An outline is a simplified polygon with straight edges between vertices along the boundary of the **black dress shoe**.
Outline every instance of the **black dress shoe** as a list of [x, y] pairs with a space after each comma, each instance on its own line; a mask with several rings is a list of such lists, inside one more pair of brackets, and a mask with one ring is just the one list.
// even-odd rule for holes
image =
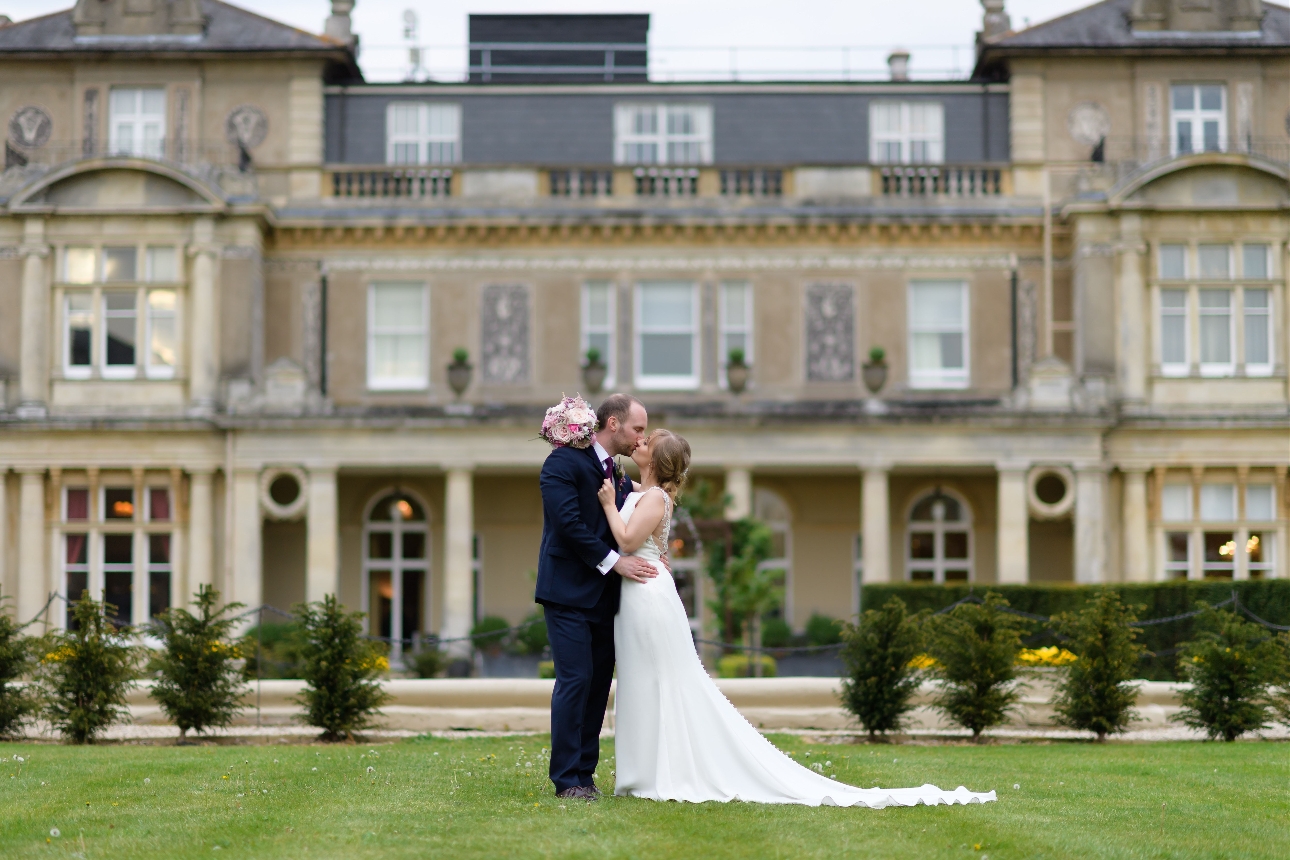
[[585, 790], [596, 798], [603, 797], [603, 794], [594, 783], [587, 786], [583, 786], [584, 790]]
[[590, 802], [598, 799], [587, 788], [580, 786], [574, 786], [558, 792], [556, 796], [560, 799], [582, 799]]

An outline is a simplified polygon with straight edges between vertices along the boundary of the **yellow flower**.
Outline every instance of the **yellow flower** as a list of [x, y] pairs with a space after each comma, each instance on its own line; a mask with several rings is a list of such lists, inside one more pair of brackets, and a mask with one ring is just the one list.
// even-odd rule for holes
[[930, 669], [940, 664], [930, 655], [924, 653], [915, 656], [907, 665], [911, 668], [922, 670]]
[[1065, 649], [1060, 649], [1056, 645], [1043, 648], [1035, 649], [1023, 649], [1018, 653], [1017, 662], [1027, 665], [1036, 666], [1060, 666], [1067, 665], [1078, 660], [1077, 656]]

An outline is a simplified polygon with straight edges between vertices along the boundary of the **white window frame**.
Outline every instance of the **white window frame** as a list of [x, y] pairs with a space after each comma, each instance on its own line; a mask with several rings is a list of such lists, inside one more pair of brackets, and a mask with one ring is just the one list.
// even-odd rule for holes
[[[98, 319], [100, 326], [98, 341], [99, 348], [98, 352], [99, 374], [104, 380], [130, 380], [138, 377], [142, 345], [139, 341], [140, 319], [140, 290], [105, 289], [96, 292], [99, 297]], [[109, 295], [130, 295], [134, 301], [134, 308], [131, 316], [134, 323], [134, 361], [131, 365], [120, 364], [108, 365], [109, 340], [108, 335], [108, 320], [113, 317], [124, 318], [125, 311], [109, 311], [107, 307]]]
[[[162, 158], [166, 153], [166, 88], [155, 87], [112, 87], [108, 92], [109, 146], [110, 154], [149, 158]], [[143, 109], [144, 91], [161, 92], [161, 113], [146, 113]], [[133, 110], [120, 112], [116, 111], [117, 96], [129, 93], [133, 96]], [[150, 147], [145, 144], [144, 130], [154, 125], [159, 132], [155, 146]], [[129, 147], [124, 146], [120, 137], [119, 126], [129, 124], [133, 130]]]
[[[143, 349], [143, 360], [146, 377], [150, 379], [172, 379], [176, 376], [180, 352], [179, 345], [181, 329], [180, 324], [179, 291], [173, 290], [159, 289], [143, 291], [145, 306], [145, 335]], [[173, 321], [175, 345], [175, 358], [172, 364], [153, 364], [153, 345], [154, 325], [158, 319], [169, 319]], [[174, 300], [172, 309], [154, 309], [152, 302], [153, 294], [170, 293]]]
[[[391, 581], [391, 663], [401, 663], [403, 652], [403, 639], [417, 631], [424, 637], [430, 630], [402, 631], [402, 611], [405, 574], [422, 573], [422, 624], [427, 627], [431, 626], [432, 565], [433, 533], [429, 526], [431, 509], [420, 495], [404, 488], [386, 487], [375, 494], [365, 507], [363, 518], [363, 531], [360, 609], [368, 617], [364, 622], [367, 630], [371, 631], [376, 621], [371, 604], [371, 575], [375, 572], [389, 572]], [[373, 520], [376, 505], [395, 495], [407, 496], [421, 506], [424, 518], [420, 520], [405, 520], [393, 517], [389, 520]], [[419, 559], [403, 559], [402, 554], [402, 537], [406, 534], [419, 534], [424, 536], [424, 556]], [[371, 536], [375, 533], [387, 533], [391, 535], [391, 559], [371, 559]]]
[[[1158, 330], [1157, 343], [1160, 371], [1163, 376], [1184, 377], [1189, 375], [1192, 350], [1191, 314], [1190, 310], [1191, 292], [1187, 287], [1170, 287], [1161, 288], [1158, 292]], [[1164, 321], [1166, 317], [1181, 318], [1183, 326], [1183, 360], [1179, 362], [1164, 362]], [[1183, 296], [1183, 304], [1181, 308], [1164, 306], [1164, 295], [1167, 291], [1179, 293]]]
[[[912, 521], [912, 513], [916, 507], [936, 492], [925, 490], [916, 494], [913, 501], [907, 508], [904, 518], [904, 555], [905, 559], [904, 582], [912, 582], [913, 568], [931, 569], [933, 573], [932, 584], [945, 585], [947, 568], [967, 569], [967, 583], [975, 582], [975, 554], [974, 511], [963, 496], [958, 492], [942, 489], [941, 494], [956, 501], [963, 513], [963, 519], [954, 521], [939, 519]], [[946, 531], [967, 533], [967, 557], [963, 559], [947, 559], [945, 555], [945, 535]], [[913, 559], [911, 548], [911, 537], [914, 532], [931, 532], [933, 536], [933, 559]]]
[[[643, 390], [691, 390], [698, 387], [700, 370], [701, 313], [697, 283], [690, 281], [656, 280], [637, 282], [634, 292], [634, 367], [636, 388]], [[643, 356], [642, 337], [648, 334], [688, 334], [691, 338], [691, 373], [687, 375], [646, 375], [642, 370]], [[672, 327], [659, 327], [646, 330], [643, 323], [643, 300], [645, 291], [651, 286], [684, 286], [690, 290], [692, 306], [690, 328]]]
[[[1202, 341], [1197, 345], [1197, 355], [1201, 377], [1229, 377], [1235, 375], [1236, 365], [1236, 358], [1238, 347], [1236, 333], [1236, 290], [1229, 287], [1202, 287], [1196, 293], [1197, 329]], [[1222, 317], [1221, 308], [1207, 307], [1200, 302], [1204, 293], [1226, 293], [1228, 300], [1226, 308], [1229, 354], [1226, 362], [1203, 361], [1203, 325], [1206, 317]]]
[[[739, 280], [722, 281], [718, 286], [719, 306], [719, 348], [718, 365], [721, 370], [719, 374], [721, 387], [728, 387], [726, 372], [731, 349], [730, 340], [732, 336], [743, 336], [745, 363], [751, 367], [754, 362], [754, 292], [751, 282]], [[729, 289], [741, 289], [744, 294], [744, 318], [737, 320], [731, 318], [727, 294]]]
[[[944, 162], [944, 105], [938, 101], [902, 101], [878, 100], [869, 103], [870, 160], [874, 163], [926, 164], [939, 164]], [[926, 111], [930, 124], [929, 129], [916, 132], [914, 128], [916, 113]], [[885, 121], [879, 118], [886, 112], [896, 112], [898, 128], [894, 129], [885, 127]], [[899, 148], [899, 158], [891, 159], [885, 151], [886, 145], [895, 143]], [[926, 157], [915, 159], [913, 150], [916, 144], [926, 145]]]
[[[1166, 526], [1162, 532], [1162, 569], [1163, 579], [1167, 581], [1176, 578], [1188, 580], [1193, 578], [1193, 568], [1196, 554], [1194, 534], [1189, 523], [1183, 528], [1170, 528]], [[1182, 534], [1186, 540], [1187, 558], [1182, 561], [1174, 561], [1169, 558], [1170, 534]], [[1175, 577], [1177, 573], [1182, 573], [1181, 577]]]
[[[426, 390], [429, 386], [430, 324], [430, 299], [428, 285], [421, 282], [387, 281], [375, 281], [368, 284], [367, 307], [367, 389], [374, 391], [409, 391]], [[415, 377], [382, 377], [375, 375], [377, 338], [384, 335], [402, 336], [417, 335], [423, 338], [422, 355], [422, 374]], [[386, 286], [420, 287], [422, 298], [422, 319], [416, 324], [392, 327], [378, 331], [376, 323], [376, 296], [378, 288]]]
[[[628, 102], [615, 104], [614, 123], [615, 134], [614, 163], [624, 165], [705, 165], [714, 162], [712, 105], [701, 103], [651, 103]], [[669, 133], [668, 128], [668, 114], [673, 110], [691, 112], [696, 130], [693, 134]], [[673, 160], [670, 153], [669, 143], [689, 143], [699, 145], [699, 159]], [[654, 113], [654, 132], [637, 132], [634, 120], [637, 114]], [[656, 157], [652, 160], [631, 156], [632, 146], [653, 144]]]
[[[449, 102], [410, 102], [401, 100], [388, 102], [386, 110], [386, 164], [455, 164], [461, 162], [461, 104]], [[402, 110], [415, 110], [416, 130], [411, 132], [396, 130], [396, 114]], [[414, 161], [396, 160], [397, 146], [416, 145], [416, 154]], [[446, 121], [446, 126], [451, 130], [436, 129], [436, 119]], [[445, 153], [444, 148], [451, 146], [450, 151]]]
[[[1226, 85], [1217, 83], [1185, 83], [1171, 85], [1169, 93], [1170, 114], [1169, 135], [1171, 155], [1175, 156], [1208, 151], [1225, 151], [1227, 143], [1227, 111], [1228, 101], [1226, 93]], [[1221, 94], [1221, 107], [1217, 110], [1201, 110], [1200, 93], [1201, 87], [1217, 86]], [[1206, 121], [1218, 121], [1218, 148], [1207, 150], [1204, 145], [1204, 125]], [[1189, 110], [1173, 108], [1175, 91], [1189, 87], [1192, 92], [1193, 108]], [[1189, 123], [1191, 130], [1191, 149], [1185, 152], [1179, 151], [1178, 128], [1180, 121]]]
[[[907, 288], [907, 307], [909, 311], [907, 323], [907, 346], [910, 359], [909, 386], [916, 389], [966, 389], [970, 386], [971, 358], [971, 318], [970, 295], [967, 282], [954, 279], [941, 280], [928, 278], [910, 281]], [[916, 327], [913, 316], [915, 290], [920, 286], [956, 285], [961, 289], [961, 303], [962, 313], [961, 328], [955, 329], [936, 327]], [[915, 334], [932, 334], [949, 333], [961, 330], [963, 345], [963, 367], [937, 370], [916, 370], [913, 365]]]
[[[93, 373], [96, 360], [95, 337], [97, 332], [95, 290], [71, 290], [64, 293], [62, 306], [63, 366], [63, 376], [68, 379], [90, 379]], [[72, 312], [70, 308], [73, 297], [84, 297], [89, 299], [88, 317], [90, 337], [89, 354], [89, 365], [72, 365], [72, 327], [71, 322]]]
[[[606, 365], [605, 387], [612, 387], [616, 382], [616, 373], [617, 333], [616, 329], [617, 315], [616, 301], [617, 295], [616, 285], [611, 281], [587, 281], [581, 287], [581, 333], [579, 362], [583, 361], [590, 346], [590, 338], [593, 334], [606, 336], [607, 348], [601, 351], [601, 360]], [[606, 324], [594, 324], [591, 319], [591, 289], [605, 289], [608, 320]]]

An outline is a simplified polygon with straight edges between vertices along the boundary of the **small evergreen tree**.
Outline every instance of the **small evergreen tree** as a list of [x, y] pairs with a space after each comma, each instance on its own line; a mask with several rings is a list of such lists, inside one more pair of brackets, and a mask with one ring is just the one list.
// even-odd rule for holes
[[373, 716], [389, 697], [375, 678], [388, 668], [388, 662], [363, 636], [362, 613], [345, 613], [334, 595], [326, 595], [322, 601], [297, 606], [301, 632], [302, 677], [308, 685], [298, 700], [306, 709], [305, 723], [323, 729], [321, 740], [332, 742], [348, 738], [353, 740], [356, 732], [370, 726]]
[[973, 740], [980, 742], [982, 730], [1002, 723], [1020, 698], [1016, 660], [1027, 622], [1003, 610], [1010, 604], [998, 593], [989, 593], [982, 604], [964, 603], [945, 614], [933, 616], [929, 624], [929, 654], [936, 661], [930, 672], [943, 684], [935, 705], [952, 720], [973, 732]]
[[1181, 693], [1183, 708], [1171, 719], [1205, 731], [1210, 739], [1221, 737], [1229, 742], [1248, 732], [1260, 730], [1269, 724], [1272, 714], [1270, 687], [1284, 676], [1285, 654], [1283, 648], [1262, 626], [1242, 619], [1234, 612], [1204, 607], [1198, 623], [1201, 631], [1194, 640], [1182, 645], [1180, 665], [1192, 688]]
[[116, 613], [116, 606], [92, 600], [87, 592], [82, 592], [81, 599], [73, 605], [73, 629], [54, 633], [50, 638], [50, 646], [41, 663], [40, 680], [45, 703], [44, 716], [65, 739], [77, 744], [93, 743], [98, 734], [127, 715], [126, 695], [133, 686], [139, 660], [139, 650], [130, 643], [130, 627], [115, 628], [108, 617]]
[[1133, 611], [1122, 602], [1115, 590], [1103, 589], [1081, 612], [1059, 614], [1053, 618], [1055, 631], [1069, 638], [1064, 644], [1078, 659], [1066, 667], [1054, 703], [1058, 723], [1074, 728], [1096, 732], [1098, 742], [1104, 742], [1107, 734], [1121, 733], [1135, 717], [1133, 710], [1138, 689], [1129, 682], [1137, 675], [1139, 660], [1145, 648], [1135, 641], [1139, 631], [1129, 625], [1137, 619]]
[[893, 596], [881, 609], [864, 611], [858, 625], [846, 624], [843, 628], [841, 658], [846, 668], [846, 675], [842, 680], [842, 706], [853, 714], [874, 740], [878, 734], [899, 730], [906, 714], [913, 709], [911, 698], [919, 686], [921, 674], [911, 663], [923, 648], [922, 624], [927, 612], [910, 615], [903, 601]]
[[24, 720], [36, 710], [37, 702], [29, 687], [13, 683], [29, 673], [32, 667], [34, 640], [21, 635], [20, 628], [6, 612], [3, 605], [9, 598], [0, 598], [0, 737], [14, 737], [20, 734]]
[[236, 661], [240, 654], [238, 646], [229, 640], [236, 622], [229, 614], [243, 607], [240, 603], [228, 604], [216, 611], [219, 594], [209, 586], [201, 586], [193, 602], [196, 614], [182, 608], [174, 608], [156, 618], [157, 634], [164, 644], [164, 651], [155, 663], [159, 676], [151, 694], [172, 722], [179, 726], [181, 743], [190, 729], [203, 734], [208, 728], [228, 726], [242, 709], [243, 681]]
[[1277, 643], [1280, 649], [1280, 676], [1276, 682], [1278, 689], [1272, 696], [1271, 705], [1277, 720], [1283, 724], [1290, 726], [1290, 632], [1283, 632], [1277, 638]]

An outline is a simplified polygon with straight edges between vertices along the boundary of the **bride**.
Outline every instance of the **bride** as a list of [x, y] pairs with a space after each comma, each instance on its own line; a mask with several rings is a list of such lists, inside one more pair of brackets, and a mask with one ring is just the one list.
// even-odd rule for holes
[[962, 786], [949, 793], [929, 784], [918, 788], [862, 789], [834, 781], [801, 766], [779, 751], [736, 711], [709, 677], [696, 654], [687, 617], [670, 573], [659, 561], [668, 540], [673, 508], [690, 462], [690, 446], [682, 437], [660, 428], [631, 454], [641, 473], [640, 491], [629, 494], [620, 513], [615, 507], [614, 489], [607, 480], [598, 495], [620, 550], [652, 562], [659, 576], [642, 582], [624, 580], [614, 631], [618, 673], [616, 707], [616, 795], [695, 802], [739, 800], [762, 803], [882, 807], [988, 802], [996, 799], [994, 792], [972, 793]]

